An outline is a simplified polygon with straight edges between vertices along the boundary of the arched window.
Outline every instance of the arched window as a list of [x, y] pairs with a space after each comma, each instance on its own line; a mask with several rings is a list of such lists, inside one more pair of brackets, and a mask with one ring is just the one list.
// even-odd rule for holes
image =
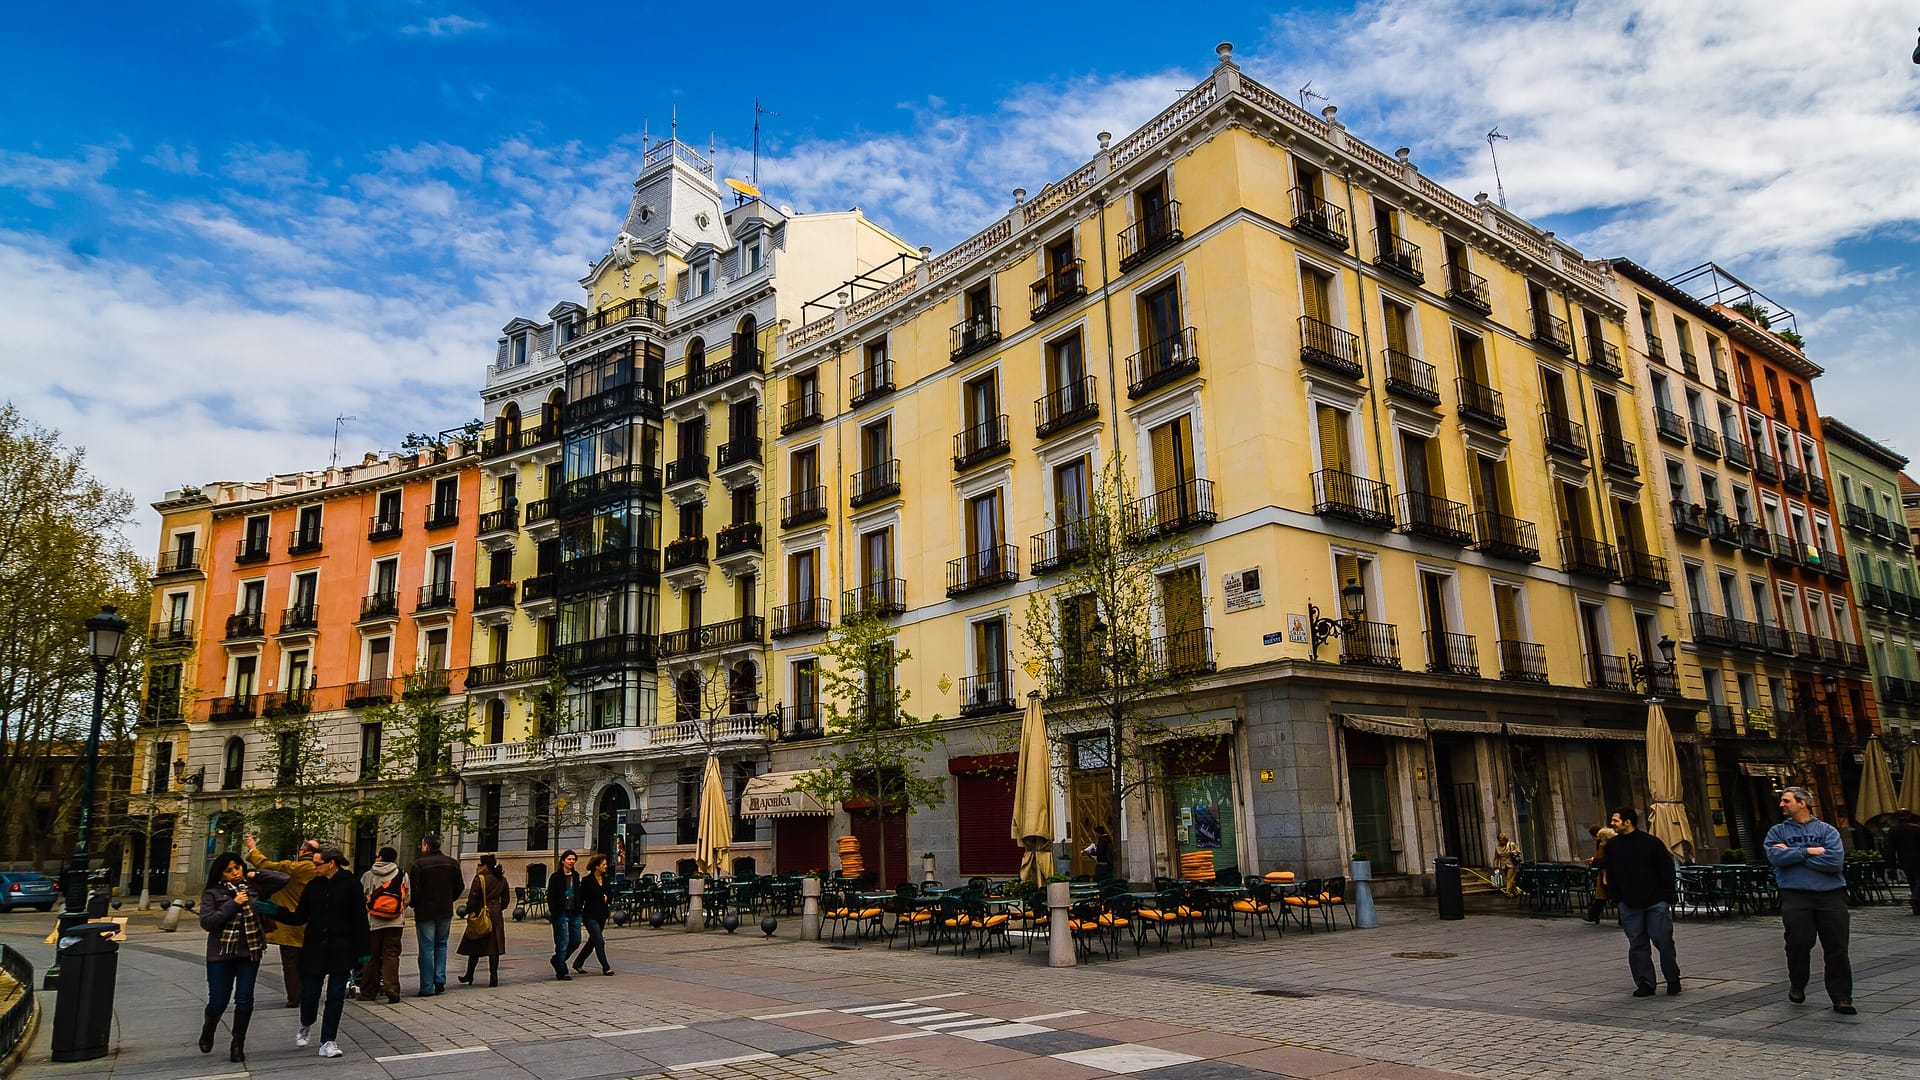
[[495, 744], [504, 742], [504, 727], [506, 715], [506, 704], [503, 699], [495, 698], [487, 702], [486, 711], [487, 717], [486, 724], [487, 742]]
[[757, 673], [752, 662], [743, 660], [734, 664], [729, 673], [729, 713], [735, 715], [745, 715], [758, 712]]
[[503, 440], [508, 439], [520, 432], [521, 414], [517, 404], [509, 402], [497, 416], [495, 422], [495, 438]]
[[733, 353], [736, 363], [748, 362], [756, 357], [757, 321], [753, 315], [747, 314], [741, 318], [734, 336]]
[[686, 368], [689, 373], [705, 370], [705, 348], [703, 338], [695, 337], [688, 344], [686, 354]]
[[676, 719], [682, 722], [698, 721], [701, 717], [702, 679], [697, 671], [685, 671], [675, 677]]
[[245, 743], [243, 737], [233, 736], [228, 739], [225, 746], [224, 763], [221, 790], [237, 790], [242, 786], [244, 765]]
[[542, 428], [551, 437], [558, 433], [560, 420], [567, 401], [565, 389], [555, 389], [550, 395], [544, 407], [541, 422]]

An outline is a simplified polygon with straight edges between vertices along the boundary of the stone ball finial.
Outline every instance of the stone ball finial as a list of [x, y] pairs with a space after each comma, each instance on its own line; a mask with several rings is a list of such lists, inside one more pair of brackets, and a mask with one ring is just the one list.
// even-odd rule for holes
[[1112, 136], [1110, 132], [1104, 131], [1100, 131], [1097, 136], [1100, 149], [1104, 151], [1109, 148]]

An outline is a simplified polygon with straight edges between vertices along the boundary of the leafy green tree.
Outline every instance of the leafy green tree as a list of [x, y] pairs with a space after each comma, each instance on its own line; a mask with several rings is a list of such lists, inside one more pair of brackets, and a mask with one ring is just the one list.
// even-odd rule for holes
[[403, 692], [398, 700], [365, 708], [363, 718], [380, 724], [381, 745], [374, 788], [361, 803], [361, 811], [392, 825], [410, 846], [426, 835], [450, 830], [469, 831], [477, 825], [466, 816], [459, 778], [453, 767], [454, 746], [474, 740], [472, 721], [464, 698], [450, 694], [447, 671], [423, 668], [403, 678]]
[[255, 771], [268, 782], [243, 801], [242, 812], [265, 849], [287, 858], [303, 839], [340, 840], [355, 811], [353, 802], [342, 793], [343, 769], [330, 751], [322, 718], [297, 707], [263, 716], [255, 729], [264, 742], [263, 752], [255, 756]]

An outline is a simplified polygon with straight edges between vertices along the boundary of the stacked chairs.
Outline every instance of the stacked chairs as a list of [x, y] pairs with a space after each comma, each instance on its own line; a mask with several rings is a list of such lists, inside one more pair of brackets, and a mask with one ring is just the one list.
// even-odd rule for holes
[[1211, 849], [1202, 849], [1192, 852], [1184, 853], [1179, 856], [1179, 876], [1182, 880], [1212, 883], [1216, 878], [1213, 853]]

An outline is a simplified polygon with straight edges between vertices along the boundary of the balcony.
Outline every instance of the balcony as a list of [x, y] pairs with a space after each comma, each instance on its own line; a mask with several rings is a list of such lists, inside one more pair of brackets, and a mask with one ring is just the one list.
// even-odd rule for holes
[[388, 677], [350, 683], [346, 690], [344, 702], [348, 708], [358, 708], [389, 703], [394, 700], [393, 680]]
[[1658, 434], [1663, 438], [1683, 446], [1689, 442], [1687, 419], [1680, 414], [1657, 404], [1654, 409]]
[[1773, 482], [1779, 479], [1778, 465], [1773, 457], [1765, 451], [1756, 447], [1754, 451], [1753, 471], [1763, 480]]
[[1705, 539], [1710, 533], [1709, 515], [1703, 506], [1673, 499], [1670, 503], [1673, 526], [1676, 533]]
[[1480, 674], [1475, 637], [1470, 635], [1447, 632], [1424, 631], [1423, 635], [1428, 657], [1426, 669], [1429, 673], [1479, 678]]
[[1681, 369], [1686, 376], [1695, 380], [1699, 379], [1700, 371], [1696, 356], [1686, 349], [1683, 340], [1680, 352], [1680, 363]]
[[435, 530], [456, 525], [459, 519], [459, 499], [450, 499], [438, 500], [430, 504], [428, 515], [424, 525], [429, 530]]
[[1890, 590], [1884, 585], [1867, 580], [1864, 584], [1864, 601], [1867, 607], [1883, 610], [1891, 610]]
[[1530, 310], [1533, 340], [1561, 354], [1571, 356], [1573, 351], [1573, 339], [1568, 322], [1542, 309], [1535, 308]]
[[1603, 468], [1624, 478], [1637, 478], [1639, 474], [1636, 449], [1633, 444], [1612, 435], [1602, 434], [1600, 438], [1600, 455]]
[[475, 588], [473, 608], [475, 612], [488, 609], [514, 607], [519, 591], [519, 586], [511, 581]]
[[1765, 528], [1755, 523], [1743, 523], [1739, 525], [1741, 545], [1750, 552], [1764, 556], [1772, 553], [1771, 537]]
[[1853, 642], [1839, 642], [1842, 652], [1842, 664], [1850, 669], [1863, 670], [1869, 667], [1865, 647]]
[[564, 412], [565, 423], [572, 429], [604, 419], [635, 412], [647, 417], [658, 418], [660, 411], [659, 392], [653, 384], [640, 381], [630, 381], [606, 386], [597, 392], [567, 403]]
[[1664, 557], [1631, 548], [1623, 548], [1618, 552], [1621, 582], [1625, 586], [1664, 592], [1670, 590], [1671, 584], [1669, 562]]
[[1653, 362], [1666, 366], [1667, 362], [1663, 341], [1657, 337], [1649, 334], [1647, 341], [1647, 354]]
[[1619, 348], [1600, 338], [1591, 335], [1586, 338], [1587, 348], [1587, 365], [1594, 373], [1618, 380], [1625, 376]]
[[1810, 499], [1821, 504], [1827, 504], [1830, 500], [1830, 491], [1827, 481], [1821, 476], [1809, 473], [1807, 477], [1807, 492]]
[[193, 620], [184, 618], [165, 620], [151, 624], [148, 642], [149, 648], [166, 649], [190, 646], [195, 638]]
[[1728, 624], [1733, 637], [1733, 644], [1739, 648], [1756, 652], [1765, 652], [1769, 646], [1769, 640], [1764, 627], [1758, 623], [1745, 620], [1729, 619]]
[[1902, 530], [1889, 518], [1876, 513], [1872, 515], [1873, 532], [1877, 535], [1890, 540], [1899, 540], [1902, 536]]
[[202, 572], [199, 549], [177, 549], [159, 555], [153, 577], [157, 578]]
[[776, 607], [772, 613], [771, 634], [775, 639], [801, 633], [824, 632], [831, 626], [830, 601], [823, 598], [814, 598]]
[[707, 536], [679, 537], [668, 542], [664, 550], [664, 569], [667, 573], [692, 568], [703, 568], [709, 565], [709, 545]]
[[1196, 348], [1196, 330], [1192, 327], [1186, 327], [1128, 357], [1129, 386], [1128, 395], [1130, 399], [1136, 399], [1194, 373], [1200, 369]]
[[898, 459], [890, 459], [854, 473], [849, 477], [849, 506], [856, 508], [876, 502], [882, 499], [899, 495], [901, 491], [900, 472], [900, 463]]
[[1463, 504], [1418, 491], [1402, 493], [1399, 497], [1399, 524], [1396, 531], [1404, 534], [1421, 536], [1451, 544], [1465, 546], [1473, 541], [1469, 508]]
[[1211, 641], [1211, 629], [1202, 627], [1173, 633], [1154, 638], [1149, 644], [1146, 669], [1156, 678], [1181, 678], [1210, 673], [1217, 668]]
[[715, 557], [721, 561], [737, 556], [761, 553], [763, 549], [763, 525], [756, 521], [730, 523], [723, 527], [717, 535], [715, 545]]
[[709, 460], [703, 452], [696, 454], [688, 453], [666, 463], [664, 478], [665, 487], [672, 488], [680, 484], [704, 481], [709, 477]]
[[718, 623], [669, 632], [661, 635], [658, 644], [658, 658], [662, 659], [763, 643], [765, 635], [765, 620], [757, 615], [748, 615]]
[[1446, 297], [1485, 316], [1491, 314], [1490, 294], [1486, 279], [1460, 266], [1448, 264], [1446, 268]]
[[906, 610], [905, 597], [905, 581], [901, 578], [884, 578], [843, 592], [843, 623], [849, 619], [861, 617], [883, 617], [901, 614]]
[[756, 347], [738, 350], [713, 365], [689, 370], [664, 384], [664, 400], [670, 402], [709, 390], [744, 375], [763, 372], [763, 354]]
[[1709, 511], [1706, 516], [1708, 538], [1713, 542], [1731, 548], [1738, 548], [1741, 544], [1739, 525], [1724, 514]]
[[781, 408], [780, 434], [784, 435], [823, 423], [824, 419], [822, 394], [812, 390], [784, 403]]
[[533, 449], [545, 443], [559, 441], [558, 425], [543, 425], [482, 439], [480, 451], [483, 459], [494, 459]]
[[312, 688], [301, 688], [279, 693], [268, 693], [261, 698], [261, 716], [269, 718], [303, 716], [310, 712], [313, 704]]
[[1407, 354], [1391, 348], [1383, 350], [1387, 370], [1386, 387], [1388, 392], [1430, 406], [1440, 405], [1439, 380], [1436, 367]]
[[1550, 408], [1543, 408], [1542, 416], [1544, 440], [1547, 450], [1584, 463], [1588, 457], [1585, 426], [1555, 412]]
[[1709, 612], [1694, 611], [1689, 613], [1694, 644], [1731, 648], [1738, 644], [1732, 620], [1724, 616]]
[[1197, 479], [1187, 480], [1157, 492], [1133, 500], [1125, 508], [1126, 539], [1131, 543], [1143, 543], [1160, 537], [1190, 530], [1216, 521], [1213, 480]]
[[283, 610], [278, 633], [288, 633], [317, 630], [317, 611], [315, 605], [310, 601], [289, 607]]
[[[659, 494], [661, 487], [661, 473], [650, 465], [632, 464], [613, 468], [565, 482], [551, 502], [555, 510], [569, 509], [583, 504]], [[533, 504], [529, 504], [527, 518], [529, 528], [534, 524]]]
[[1051, 573], [1069, 568], [1086, 558], [1092, 549], [1087, 526], [1080, 522], [1070, 522], [1033, 535], [1031, 539], [1030, 568], [1034, 575]]
[[1032, 320], [1037, 321], [1077, 299], [1086, 295], [1082, 261], [1076, 259], [1045, 274], [1030, 286]]
[[960, 714], [967, 717], [989, 715], [1013, 711], [1014, 707], [1011, 685], [1011, 671], [1001, 670], [963, 677], [959, 682]]
[[1539, 644], [1529, 642], [1501, 640], [1497, 643], [1502, 680], [1544, 684], [1548, 682], [1548, 674], [1545, 647]]
[[961, 471], [1007, 453], [1010, 447], [1009, 422], [1005, 413], [967, 428], [953, 436], [953, 464], [955, 471]]
[[1497, 431], [1504, 430], [1506, 426], [1503, 398], [1500, 392], [1466, 377], [1456, 378], [1456, 390], [1459, 402], [1459, 414], [1463, 420], [1476, 423]]
[[213, 721], [234, 721], [255, 719], [258, 713], [258, 698], [250, 693], [232, 696], [216, 698], [212, 701], [208, 718]]
[[1034, 405], [1036, 438], [1046, 438], [1083, 422], [1097, 418], [1099, 409], [1095, 394], [1096, 381], [1094, 376], [1083, 376], [1035, 400]]
[[270, 556], [270, 537], [265, 532], [244, 537], [237, 542], [235, 564], [248, 564], [267, 560]]
[[1880, 679], [1881, 699], [1882, 704], [1906, 704], [1911, 700], [1907, 691], [1907, 681], [1903, 678], [1891, 676], [1884, 676]]
[[781, 528], [793, 528], [827, 519], [828, 514], [826, 499], [827, 489], [823, 484], [799, 490], [781, 498]]
[[[546, 740], [473, 745], [462, 748], [457, 767], [464, 773], [482, 773], [529, 769], [536, 771], [551, 770], [553, 761], [618, 772], [639, 759], [698, 763], [709, 751], [730, 755], [737, 751], [765, 753], [767, 717], [759, 711], [757, 694], [736, 700], [749, 710], [715, 718], [704, 717], [668, 723], [646, 723], [557, 734]], [[815, 706], [812, 722], [817, 737], [818, 712]], [[799, 729], [787, 737], [807, 737]], [[658, 823], [659, 828], [671, 830], [670, 824]]]
[[360, 621], [366, 621], [399, 617], [397, 592], [388, 591], [371, 594], [363, 597]]
[[1803, 492], [1807, 489], [1807, 473], [1800, 467], [1784, 460], [1781, 464], [1782, 478], [1781, 482], [1788, 491]]
[[1376, 253], [1374, 260], [1376, 266], [1417, 285], [1425, 282], [1421, 250], [1418, 246], [1376, 227], [1372, 232]]
[[1750, 459], [1745, 444], [1731, 437], [1723, 439], [1723, 447], [1724, 459], [1728, 465], [1736, 469], [1745, 470], [1750, 469]]
[[1831, 579], [1838, 581], [1845, 581], [1850, 579], [1850, 573], [1845, 560], [1839, 553], [1822, 547], [1819, 551], [1821, 570]]
[[1810, 660], [1818, 660], [1820, 655], [1817, 641], [1812, 635], [1798, 631], [1789, 631], [1791, 655]]
[[782, 739], [794, 740], [820, 738], [822, 732], [822, 716], [818, 701], [804, 701], [798, 703], [780, 705], [778, 713]]
[[1391, 492], [1387, 484], [1332, 469], [1322, 469], [1312, 474], [1315, 497], [1314, 513], [1383, 528], [1392, 528], [1394, 524]]
[[1633, 684], [1628, 661], [1625, 657], [1606, 654], [1587, 654], [1582, 657], [1588, 687], [1594, 689], [1627, 692], [1633, 692]]
[[456, 588], [451, 580], [431, 582], [419, 587], [414, 612], [416, 616], [427, 612], [452, 611], [456, 605]]
[[892, 360], [884, 360], [850, 376], [849, 407], [859, 408], [895, 390]]
[[551, 678], [556, 672], [555, 658], [550, 654], [471, 666], [467, 672], [465, 685], [469, 692], [519, 683], [542, 682]]
[[660, 551], [650, 548], [614, 548], [563, 558], [556, 575], [555, 590], [576, 593], [604, 585], [637, 581], [648, 583], [658, 580]]
[[1720, 435], [1710, 427], [1698, 421], [1690, 422], [1692, 444], [1695, 450], [1705, 456], [1718, 459], [1722, 452]]
[[1799, 566], [1802, 561], [1801, 551], [1803, 546], [1793, 537], [1783, 534], [1774, 534], [1771, 556], [1775, 561], [1787, 566]]
[[1562, 570], [1570, 575], [1585, 576], [1614, 582], [1619, 576], [1618, 560], [1613, 546], [1601, 541], [1575, 533], [1561, 533], [1560, 540]]
[[1295, 187], [1290, 192], [1293, 214], [1290, 224], [1294, 229], [1343, 251], [1350, 245], [1345, 210], [1332, 204], [1310, 189]]
[[230, 641], [264, 636], [264, 613], [260, 611], [245, 610], [228, 617], [225, 626], [225, 640]]
[[736, 435], [718, 447], [716, 458], [717, 470], [723, 474], [739, 467], [762, 464], [762, 439], [757, 435]]
[[532, 605], [554, 600], [557, 596], [560, 575], [556, 572], [537, 574], [526, 579], [521, 584], [521, 604]]
[[1012, 583], [1018, 579], [1018, 551], [1016, 545], [996, 545], [972, 552], [947, 564], [946, 596], [955, 597], [978, 590]]
[[659, 326], [665, 326], [666, 310], [663, 302], [653, 299], [630, 299], [611, 304], [596, 311], [579, 322], [576, 327], [576, 335], [571, 338], [568, 344], [582, 340], [605, 329], [611, 328], [629, 320], [644, 320]]
[[1535, 524], [1531, 522], [1490, 511], [1481, 511], [1474, 515], [1474, 550], [1499, 558], [1528, 563], [1538, 562], [1540, 558]]
[[1132, 224], [1121, 230], [1118, 237], [1120, 254], [1119, 268], [1122, 273], [1128, 272], [1154, 255], [1183, 240], [1179, 217], [1179, 202], [1169, 201], [1166, 205], [1150, 210]]
[[953, 362], [959, 362], [1001, 341], [997, 306], [990, 306], [955, 324], [950, 330], [950, 357]]
[[1347, 620], [1341, 635], [1341, 649], [1339, 662], [1343, 664], [1400, 670], [1401, 660], [1396, 625], [1364, 620]]
[[483, 512], [477, 521], [477, 532], [481, 536], [492, 534], [513, 532], [518, 526], [518, 505], [508, 505], [495, 510]]
[[1356, 335], [1304, 314], [1298, 320], [1301, 339], [1301, 358], [1303, 363], [1357, 381], [1363, 378], [1362, 352]]
[[569, 672], [585, 669], [623, 665], [631, 663], [651, 664], [655, 659], [655, 642], [653, 636], [640, 634], [621, 634], [556, 646], [555, 654], [556, 660], [562, 670]]

